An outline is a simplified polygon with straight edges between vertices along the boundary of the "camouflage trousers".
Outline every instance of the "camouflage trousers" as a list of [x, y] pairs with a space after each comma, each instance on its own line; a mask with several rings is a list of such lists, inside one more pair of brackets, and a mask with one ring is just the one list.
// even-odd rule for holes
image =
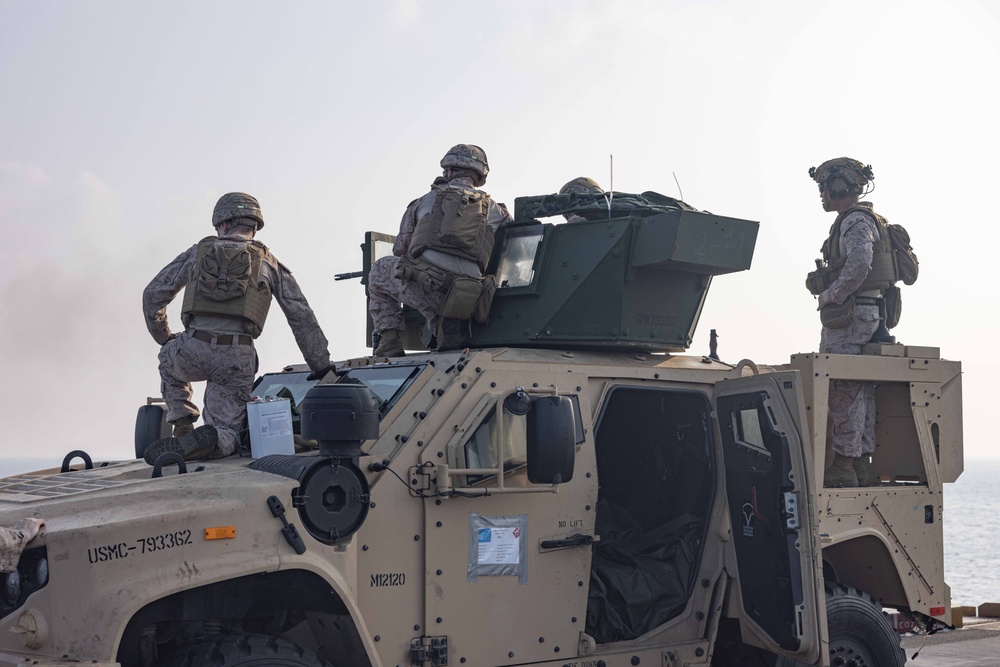
[[395, 275], [399, 258], [394, 256], [382, 258], [375, 262], [369, 274], [369, 308], [376, 333], [391, 329], [403, 330], [405, 325], [401, 312], [400, 303], [416, 309], [423, 315], [431, 331], [436, 333], [440, 318], [439, 314], [445, 295], [439, 292], [427, 292], [414, 282], [397, 279]]
[[168, 408], [167, 421], [171, 423], [188, 416], [198, 419], [199, 408], [191, 401], [193, 394], [190, 382], [206, 381], [204, 416], [205, 424], [214, 425], [218, 432], [218, 445], [211, 459], [234, 454], [246, 414], [246, 404], [249, 400], [256, 370], [256, 352], [252, 345], [219, 345], [193, 338], [189, 330], [182, 335], [167, 342], [161, 349], [159, 355], [159, 367], [162, 383], [162, 394]]
[[[874, 383], [833, 379], [830, 383], [829, 396], [829, 411], [831, 426], [831, 444], [834, 452], [852, 458], [873, 454], [875, 449], [876, 404]], [[823, 328], [821, 333], [820, 352], [840, 354], [860, 354], [861, 347], [871, 339], [879, 324], [878, 308], [873, 306], [860, 306], [855, 308], [855, 317], [849, 326], [842, 329]]]
[[[20, 520], [13, 528], [0, 527], [0, 572], [5, 573], [15, 572], [21, 555], [25, 546], [37, 534], [40, 524], [45, 523], [38, 519], [29, 518]], [[35, 522], [32, 526], [30, 522]]]

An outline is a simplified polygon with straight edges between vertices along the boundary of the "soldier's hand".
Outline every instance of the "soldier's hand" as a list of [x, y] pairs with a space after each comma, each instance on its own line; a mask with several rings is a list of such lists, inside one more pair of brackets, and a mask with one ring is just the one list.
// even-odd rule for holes
[[818, 306], [817, 310], [820, 310], [827, 305], [831, 304], [831, 299], [829, 294], [829, 290], [825, 290], [818, 295]]

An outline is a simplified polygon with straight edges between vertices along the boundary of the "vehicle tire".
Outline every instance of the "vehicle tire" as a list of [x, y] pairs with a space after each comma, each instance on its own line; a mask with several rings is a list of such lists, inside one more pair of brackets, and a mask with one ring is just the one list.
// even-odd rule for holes
[[[866, 593], [855, 588], [829, 582], [826, 586], [831, 665], [847, 667], [900, 667], [906, 663], [906, 655], [901, 647], [899, 634], [892, 628], [887, 615], [877, 601]], [[803, 663], [779, 656], [775, 667], [798, 667]]]
[[181, 647], [164, 659], [157, 662], [160, 667], [333, 667], [330, 663], [320, 658], [313, 653], [287, 640], [273, 637], [257, 635], [219, 635], [192, 642]]

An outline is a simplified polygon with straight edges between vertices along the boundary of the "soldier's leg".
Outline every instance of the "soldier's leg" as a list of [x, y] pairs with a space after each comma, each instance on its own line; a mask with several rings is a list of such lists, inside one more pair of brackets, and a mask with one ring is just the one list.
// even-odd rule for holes
[[171, 340], [161, 347], [158, 357], [161, 380], [161, 392], [167, 407], [167, 421], [172, 424], [186, 419], [197, 420], [200, 414], [198, 407], [192, 400], [193, 394], [190, 382], [206, 380], [207, 375], [203, 370], [189, 363], [192, 357], [191, 349], [197, 341], [185, 334]]
[[[867, 471], [861, 459], [868, 415], [868, 392], [866, 388], [874, 385], [854, 381], [834, 380], [830, 382], [829, 397], [829, 409], [832, 426], [830, 445], [834, 453], [833, 464], [825, 471], [824, 482], [825, 486], [845, 486], [852, 487], [867, 484]], [[868, 342], [879, 324], [878, 308], [870, 306], [857, 307], [854, 318], [850, 326], [840, 329], [822, 328], [820, 351], [838, 354], [860, 354], [862, 345]]]
[[218, 443], [210, 458], [218, 458], [233, 454], [236, 450], [241, 429], [246, 416], [246, 404], [250, 399], [256, 364], [256, 354], [253, 346], [234, 345], [232, 346], [216, 346], [212, 358], [214, 364], [206, 386], [204, 415], [205, 423], [215, 426], [218, 433]]
[[829, 399], [829, 407], [832, 424], [832, 445], [835, 453], [854, 458], [862, 455], [862, 441], [864, 433], [867, 409], [866, 395], [864, 388], [866, 383], [854, 381], [835, 380], [830, 382]]
[[370, 271], [368, 287], [369, 295], [369, 311], [372, 317], [375, 331], [380, 332], [391, 330], [402, 331], [405, 326], [400, 307], [402, 300], [403, 283], [395, 278], [395, 274], [398, 261], [397, 257], [384, 257], [375, 262]]

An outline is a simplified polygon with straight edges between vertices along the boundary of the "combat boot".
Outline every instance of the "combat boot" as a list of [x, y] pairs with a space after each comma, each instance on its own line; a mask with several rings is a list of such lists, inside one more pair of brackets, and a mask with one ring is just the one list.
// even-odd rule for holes
[[399, 357], [406, 356], [400, 338], [401, 331], [391, 329], [383, 332], [379, 333], [380, 341], [374, 352], [374, 356], [387, 357]]
[[192, 416], [186, 416], [188, 417], [183, 417], [172, 423], [173, 425], [172, 435], [176, 438], [192, 432], [194, 428], [193, 424], [196, 419]]
[[853, 463], [853, 469], [857, 478], [859, 488], [862, 487], [870, 486], [871, 479], [869, 473], [867, 462], [867, 456], [864, 456], [852, 459]]
[[856, 458], [848, 457], [839, 454], [835, 454], [834, 459], [830, 467], [825, 470], [824, 477], [824, 487], [858, 487], [858, 479], [854, 469]]
[[169, 452], [175, 452], [181, 455], [185, 461], [196, 460], [204, 458], [211, 454], [215, 449], [218, 443], [218, 431], [213, 425], [205, 425], [194, 429], [190, 432], [179, 437], [164, 438], [154, 442], [147, 447], [142, 458], [151, 466], [160, 456]]
[[451, 318], [442, 318], [437, 337], [437, 347], [438, 351], [454, 350], [463, 348], [465, 344], [465, 332], [468, 326], [468, 320], [462, 320]]

